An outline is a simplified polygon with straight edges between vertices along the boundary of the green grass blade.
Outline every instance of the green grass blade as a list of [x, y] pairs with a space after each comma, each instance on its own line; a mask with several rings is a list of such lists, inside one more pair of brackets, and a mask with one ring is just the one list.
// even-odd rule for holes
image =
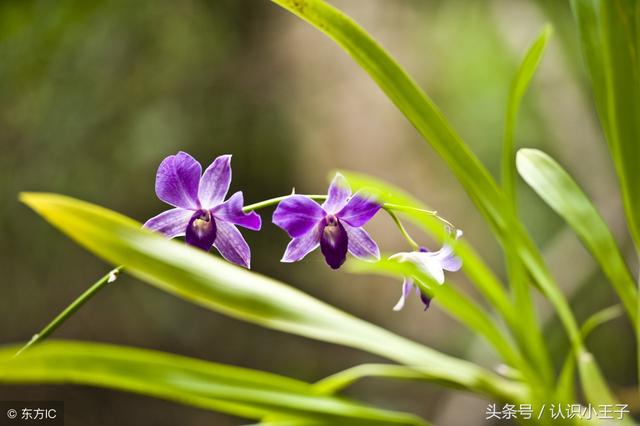
[[[506, 112], [502, 150], [502, 188], [513, 214], [517, 218], [517, 207], [515, 153], [515, 132], [518, 113], [524, 96], [542, 58], [552, 31], [551, 25], [547, 25], [529, 48], [522, 61], [512, 82], [509, 93]], [[550, 386], [553, 381], [547, 353], [543, 350], [544, 346], [542, 334], [537, 326], [536, 313], [530, 293], [527, 272], [519, 256], [512, 240], [508, 239], [504, 242], [507, 246], [505, 253], [510, 286], [511, 286], [515, 305], [520, 317], [515, 332], [516, 337], [530, 359], [541, 367], [541, 376]]]
[[600, 32], [602, 41], [603, 81], [596, 83], [604, 87], [606, 107], [600, 109], [606, 113], [606, 122], [608, 126], [605, 131], [620, 183], [629, 229], [639, 251], [640, 248], [640, 170], [637, 163], [640, 156], [640, 83], [640, 74], [638, 60], [637, 20], [638, 6], [635, 1], [625, 0], [600, 1]]
[[396, 335], [388, 331], [350, 315], [282, 283], [231, 264], [202, 251], [142, 229], [140, 224], [122, 215], [95, 205], [55, 194], [27, 193], [21, 195], [21, 199], [53, 225], [89, 250], [113, 264], [123, 264], [129, 273], [163, 290], [213, 310], [267, 327], [316, 339], [361, 349], [408, 365], [421, 365], [431, 379], [456, 387], [460, 387], [501, 398], [518, 391], [512, 384], [475, 364], [451, 357]]
[[66, 383], [96, 386], [132, 392], [255, 419], [274, 414], [334, 422], [334, 424], [384, 425], [393, 424], [416, 425], [424, 423], [414, 416], [369, 407], [340, 398], [317, 395], [309, 384], [270, 373], [208, 362], [160, 352], [104, 344], [56, 341], [50, 341], [35, 347], [18, 357], [14, 357], [17, 347], [0, 348], [0, 384]]
[[615, 305], [608, 307], [601, 310], [592, 315], [585, 321], [581, 327], [581, 332], [583, 336], [583, 339], [585, 339], [589, 336], [592, 331], [598, 327], [623, 315], [624, 311], [620, 305]]
[[518, 154], [517, 161], [518, 171], [523, 178], [542, 199], [569, 224], [598, 263], [618, 294], [633, 324], [637, 326], [637, 310], [638, 296], [634, 280], [608, 227], [589, 199], [566, 171], [550, 157], [541, 151], [530, 149], [521, 149]]
[[418, 367], [414, 368], [406, 366], [387, 364], [363, 364], [338, 372], [319, 381], [313, 385], [314, 389], [320, 394], [332, 395], [338, 392], [358, 381], [367, 378], [378, 377], [409, 380], [423, 380], [424, 376]]
[[[583, 53], [591, 79], [596, 107], [600, 119], [619, 179], [628, 225], [638, 251], [640, 248], [640, 172], [637, 167], [637, 160], [640, 156], [640, 147], [637, 142], [640, 134], [640, 68], [638, 52], [640, 47], [640, 9], [635, 2], [624, 0], [603, 1], [599, 0], [572, 0], [571, 4], [579, 30]], [[640, 373], [640, 324], [636, 324], [639, 348], [638, 363]], [[640, 303], [636, 308], [638, 321], [640, 321]]]
[[[574, 392], [575, 366], [575, 358], [571, 353], [565, 359], [558, 382], [557, 390], [558, 400], [570, 403], [575, 399]], [[585, 341], [593, 330], [602, 325], [623, 315], [625, 310], [619, 305], [613, 305], [597, 312], [590, 316], [581, 326], [581, 335]]]
[[515, 132], [518, 113], [524, 96], [536, 71], [541, 60], [552, 32], [552, 27], [548, 25], [543, 28], [540, 34], [530, 47], [521, 63], [510, 88], [506, 112], [502, 152], [502, 187], [506, 197], [511, 203], [515, 210], [516, 203], [515, 176], [516, 178], [515, 157]]

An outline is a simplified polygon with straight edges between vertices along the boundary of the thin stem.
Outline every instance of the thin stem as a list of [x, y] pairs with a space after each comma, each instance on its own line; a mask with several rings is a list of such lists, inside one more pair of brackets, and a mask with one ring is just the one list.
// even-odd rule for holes
[[[326, 195], [291, 194], [291, 195], [280, 196], [242, 207], [245, 213], [252, 211], [275, 205], [286, 199], [292, 195], [301, 195], [317, 201], [323, 201], [327, 199]], [[453, 229], [457, 229], [452, 223], [441, 217], [437, 213], [437, 211], [424, 209], [392, 203], [383, 203], [382, 208], [392, 215], [392, 211], [407, 211], [424, 213], [435, 216], [441, 221]]]
[[105, 285], [114, 281], [124, 266], [118, 266], [97, 281], [76, 299], [64, 310], [38, 333], [34, 335], [30, 341], [17, 352], [15, 356], [17, 356], [27, 349], [45, 339], [61, 325], [83, 305], [105, 286]]
[[452, 231], [457, 229], [452, 223], [437, 214], [437, 211], [433, 210], [429, 210], [408, 206], [398, 204], [388, 203], [384, 203], [383, 208], [388, 212], [392, 210], [395, 211], [416, 212], [423, 213], [434, 216], [439, 220], [449, 227]]
[[397, 215], [390, 209], [385, 209], [394, 222], [398, 228], [400, 232], [407, 241], [414, 251], [420, 251], [420, 246], [415, 242], [406, 230]]
[[[292, 195], [299, 195], [297, 194], [293, 194], [289, 195], [283, 196], [273, 198], [256, 203], [248, 205], [243, 207], [243, 211], [246, 213], [252, 211], [278, 204], [279, 203]], [[319, 201], [323, 201], [328, 197], [325, 195], [308, 195], [298, 194]]]

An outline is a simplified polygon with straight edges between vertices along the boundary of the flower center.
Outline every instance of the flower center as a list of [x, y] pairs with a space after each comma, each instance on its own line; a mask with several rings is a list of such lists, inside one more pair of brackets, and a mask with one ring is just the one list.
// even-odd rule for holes
[[321, 250], [329, 266], [336, 270], [345, 262], [348, 245], [348, 238], [345, 229], [336, 216], [331, 213], [324, 218], [324, 226], [320, 242]]
[[341, 227], [339, 226], [339, 222], [335, 215], [328, 215], [325, 219], [325, 226], [323, 230], [323, 236], [325, 240], [332, 245], [336, 246], [336, 242], [340, 236], [341, 232]]
[[210, 225], [211, 219], [211, 215], [208, 210], [204, 210], [197, 213], [200, 214], [195, 218], [192, 225], [195, 231], [199, 233], [205, 232], [205, 231]]
[[201, 248], [205, 250], [209, 250], [215, 240], [217, 228], [214, 220], [209, 210], [198, 210], [191, 218], [186, 231], [186, 239], [187, 243]]

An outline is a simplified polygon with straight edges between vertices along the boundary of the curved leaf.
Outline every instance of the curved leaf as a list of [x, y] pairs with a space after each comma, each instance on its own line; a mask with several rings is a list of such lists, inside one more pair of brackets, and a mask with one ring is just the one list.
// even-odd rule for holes
[[519, 384], [513, 384], [474, 364], [451, 357], [401, 337], [350, 315], [280, 282], [226, 262], [207, 253], [142, 229], [140, 224], [124, 216], [101, 207], [67, 197], [53, 194], [26, 193], [21, 195], [22, 200], [46, 219], [81, 245], [112, 263], [125, 265], [127, 271], [137, 277], [166, 291], [213, 310], [267, 327], [312, 338], [362, 349], [402, 363], [422, 366], [426, 378], [504, 399], [523, 392]]
[[17, 347], [7, 347], [0, 349], [0, 383], [11, 384], [50, 383], [66, 383], [96, 386], [132, 392], [255, 419], [274, 414], [321, 421], [331, 424], [393, 424], [416, 425], [424, 423], [414, 416], [369, 407], [340, 398], [316, 395], [311, 385], [292, 379], [264, 372], [208, 362], [160, 352], [104, 344], [58, 341], [44, 343], [25, 352], [20, 356], [14, 357]]
[[507, 364], [518, 370], [532, 381], [534, 381], [536, 374], [521, 357], [520, 353], [512, 348], [509, 340], [489, 314], [476, 303], [448, 283], [440, 285], [415, 265], [409, 262], [399, 262], [395, 260], [384, 258], [374, 263], [355, 260], [349, 260], [347, 265], [351, 271], [361, 273], [376, 273], [396, 277], [399, 281], [404, 277], [414, 277], [414, 283], [418, 285], [423, 293], [428, 294], [447, 312], [470, 329], [486, 339]]
[[506, 113], [503, 144], [502, 169], [502, 186], [506, 197], [514, 207], [516, 202], [515, 179], [516, 172], [515, 165], [515, 158], [514, 145], [516, 122], [522, 99], [534, 75], [541, 60], [552, 31], [552, 27], [547, 24], [530, 47], [520, 65], [510, 89]]
[[[551, 26], [547, 25], [529, 48], [522, 61], [511, 85], [507, 104], [502, 149], [502, 188], [511, 211], [517, 218], [517, 207], [515, 153], [515, 132], [518, 113], [525, 93], [541, 60], [552, 31]], [[516, 324], [515, 335], [526, 354], [540, 367], [540, 374], [549, 385], [553, 380], [552, 371], [541, 330], [537, 326], [536, 314], [530, 292], [528, 278], [525, 266], [518, 254], [512, 239], [505, 239], [506, 248], [505, 255], [509, 280], [515, 307], [520, 316]]]
[[638, 297], [633, 278], [629, 271], [612, 234], [606, 224], [589, 199], [566, 171], [548, 155], [538, 150], [530, 149], [523, 149], [518, 152], [517, 165], [520, 175], [545, 202], [568, 223], [597, 261], [618, 294], [633, 324], [637, 327], [637, 309]]
[[419, 380], [423, 379], [423, 375], [418, 368], [413, 368], [406, 366], [387, 364], [361, 364], [334, 374], [319, 381], [313, 385], [314, 389], [320, 394], [332, 395], [338, 392], [357, 381], [367, 377], [381, 377], [399, 379]]

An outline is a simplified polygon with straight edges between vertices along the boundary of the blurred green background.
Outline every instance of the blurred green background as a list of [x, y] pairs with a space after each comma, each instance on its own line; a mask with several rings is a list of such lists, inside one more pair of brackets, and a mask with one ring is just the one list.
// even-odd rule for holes
[[[323, 193], [331, 169], [345, 168], [377, 175], [409, 190], [460, 227], [482, 255], [504, 276], [500, 250], [488, 229], [448, 170], [368, 77], [327, 38], [266, 0], [200, 0], [131, 2], [123, 0], [26, 0], [0, 2], [0, 343], [25, 341], [109, 268], [71, 242], [16, 201], [19, 190], [59, 192], [103, 205], [142, 221], [166, 208], [154, 195], [155, 170], [164, 157], [184, 149], [206, 165], [221, 153], [233, 153], [233, 190], [244, 190], [247, 203], [291, 192]], [[595, 200], [627, 254], [631, 254], [612, 166], [598, 127], [580, 57], [568, 1], [500, 0], [345, 0], [332, 2], [354, 17], [389, 49], [436, 101], [480, 158], [497, 176], [506, 92], [521, 56], [544, 22], [553, 22], [556, 33], [525, 102], [518, 126], [518, 145], [541, 147], [560, 161]], [[125, 275], [97, 296], [56, 333], [56, 337], [102, 341], [156, 349], [271, 371], [311, 381], [359, 363], [385, 361], [372, 355], [267, 330], [207, 311], [161, 292]], [[329, 271], [318, 252], [293, 266], [278, 263], [289, 238], [269, 222], [271, 211], [263, 211], [264, 227], [260, 234], [243, 231], [252, 248], [254, 270], [275, 277], [354, 314], [443, 351], [496, 367], [496, 358], [487, 347], [440, 311], [436, 301], [425, 314], [415, 299], [400, 313], [391, 312], [400, 292], [399, 282]], [[83, 386], [0, 387], [0, 400], [65, 400], [67, 425], [240, 425], [247, 421], [148, 398]], [[522, 214], [581, 319], [598, 309], [618, 302], [592, 261], [563, 223], [521, 184]], [[426, 384], [366, 380], [346, 393], [381, 406], [412, 411], [440, 424], [484, 424], [486, 401]], [[618, 319], [595, 331], [587, 341], [622, 400], [634, 384], [635, 368], [632, 332], [626, 319]], [[368, 228], [385, 253], [408, 249], [388, 218], [380, 214]], [[567, 342], [547, 304], [539, 299], [539, 312], [558, 363], [565, 357]], [[470, 289], [462, 273], [451, 278], [463, 288]], [[434, 243], [420, 236], [420, 242], [435, 249]]]

